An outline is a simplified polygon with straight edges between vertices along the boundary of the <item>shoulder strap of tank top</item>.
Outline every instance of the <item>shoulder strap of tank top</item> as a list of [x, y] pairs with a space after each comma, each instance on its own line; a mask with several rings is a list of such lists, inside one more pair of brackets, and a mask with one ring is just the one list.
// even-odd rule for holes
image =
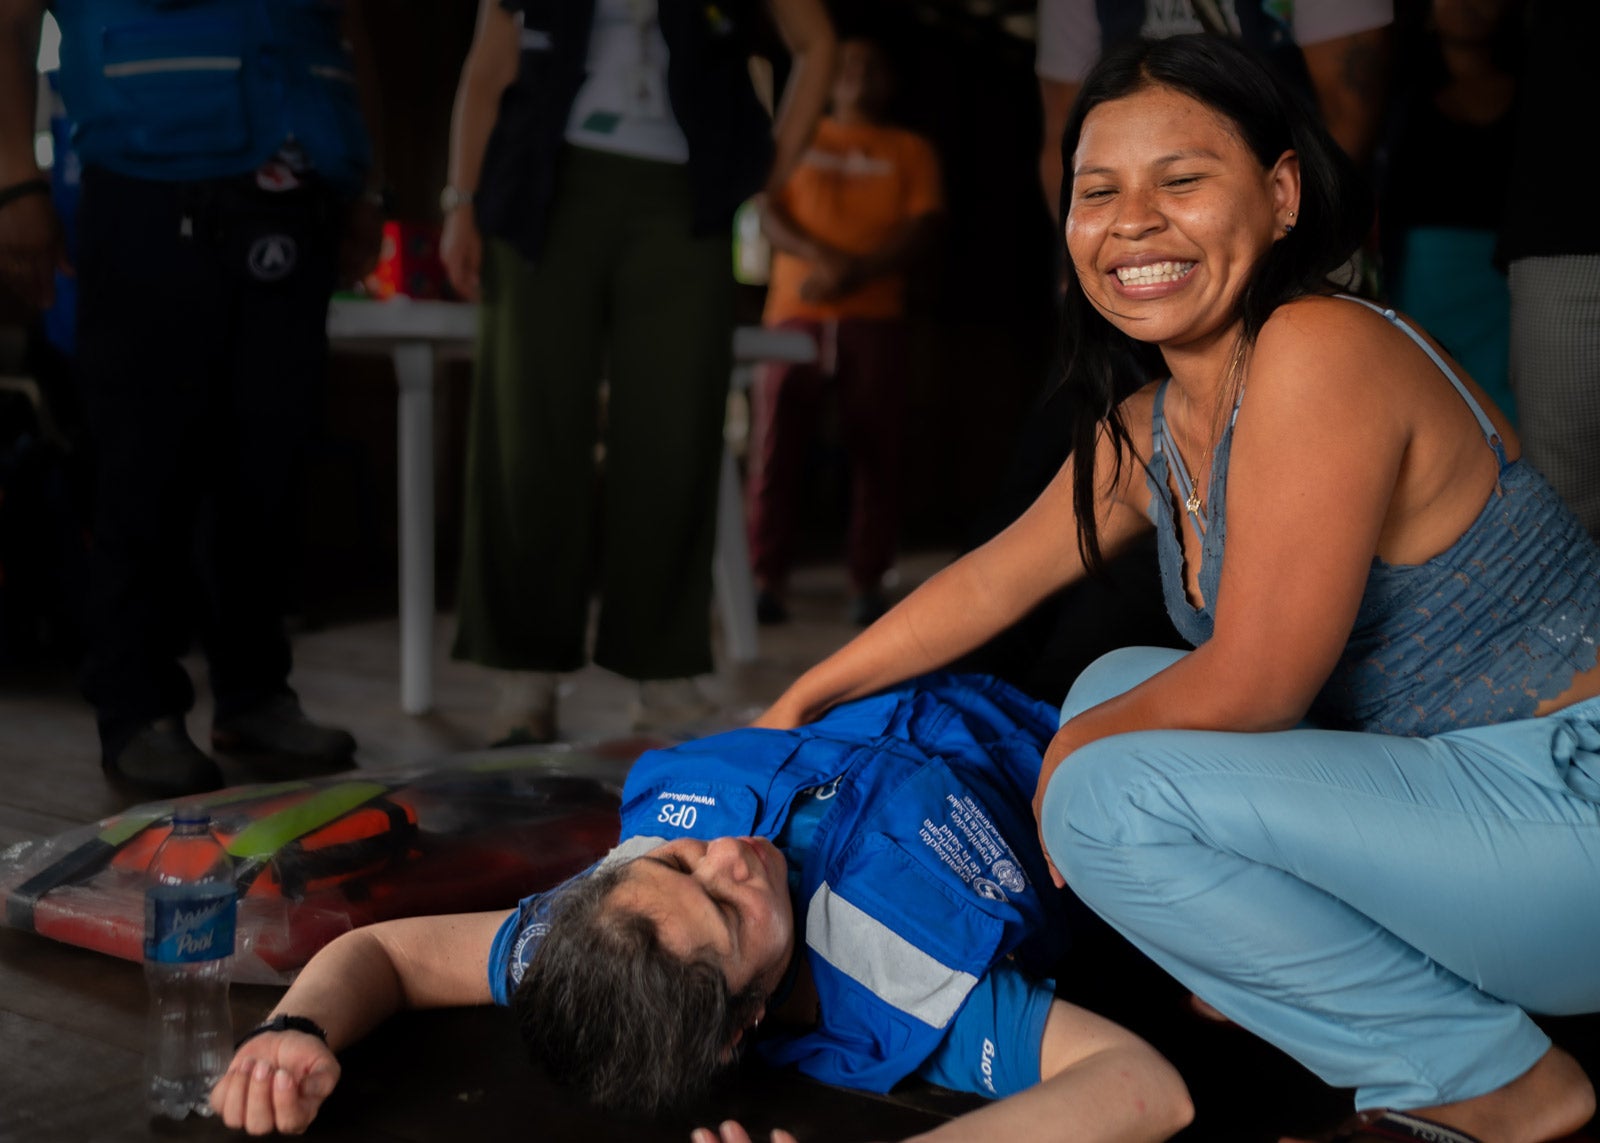
[[1425, 338], [1391, 308], [1382, 307], [1365, 299], [1346, 294], [1336, 294], [1337, 297], [1360, 304], [1379, 314], [1408, 335], [1427, 355], [1446, 377], [1470, 409], [1487, 441], [1496, 454], [1502, 470], [1508, 463], [1502, 439], [1482, 408], [1457, 374]]

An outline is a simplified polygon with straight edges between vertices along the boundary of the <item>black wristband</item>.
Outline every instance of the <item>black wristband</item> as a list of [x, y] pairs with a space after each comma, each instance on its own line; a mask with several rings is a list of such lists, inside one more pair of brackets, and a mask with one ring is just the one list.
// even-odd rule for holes
[[0, 210], [15, 200], [33, 194], [40, 194], [49, 195], [51, 191], [51, 183], [46, 179], [41, 177], [27, 180], [8, 186], [0, 188]]
[[236, 1041], [235, 1048], [237, 1049], [256, 1036], [270, 1032], [297, 1031], [314, 1036], [327, 1043], [327, 1032], [314, 1021], [305, 1017], [281, 1014], [248, 1031]]

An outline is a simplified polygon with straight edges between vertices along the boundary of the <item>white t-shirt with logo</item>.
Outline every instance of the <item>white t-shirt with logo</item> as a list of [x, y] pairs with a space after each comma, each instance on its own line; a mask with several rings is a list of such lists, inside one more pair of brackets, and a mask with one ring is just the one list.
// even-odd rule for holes
[[687, 163], [688, 143], [672, 112], [667, 91], [668, 50], [657, 16], [657, 0], [597, 0], [586, 63], [586, 78], [575, 99], [565, 131], [565, 139], [576, 146], [662, 162]]

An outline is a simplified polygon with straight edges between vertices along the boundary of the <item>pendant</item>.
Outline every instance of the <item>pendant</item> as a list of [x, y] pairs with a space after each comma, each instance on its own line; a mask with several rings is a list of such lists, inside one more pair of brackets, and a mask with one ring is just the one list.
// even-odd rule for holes
[[1185, 507], [1191, 515], [1197, 515], [1201, 506], [1201, 501], [1197, 491], [1187, 499]]

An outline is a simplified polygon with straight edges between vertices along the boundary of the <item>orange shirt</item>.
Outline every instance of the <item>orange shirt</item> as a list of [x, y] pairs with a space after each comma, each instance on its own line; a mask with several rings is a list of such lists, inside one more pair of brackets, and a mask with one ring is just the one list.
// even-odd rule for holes
[[[904, 222], [943, 207], [937, 158], [928, 143], [918, 135], [897, 127], [841, 123], [826, 117], [819, 122], [813, 142], [776, 198], [800, 227], [823, 242], [851, 254], [867, 254], [881, 247]], [[771, 325], [788, 319], [871, 318], [899, 317], [903, 312], [903, 274], [893, 273], [875, 277], [848, 295], [821, 304], [802, 300], [799, 287], [810, 272], [810, 264], [793, 255], [774, 250], [764, 319]]]

